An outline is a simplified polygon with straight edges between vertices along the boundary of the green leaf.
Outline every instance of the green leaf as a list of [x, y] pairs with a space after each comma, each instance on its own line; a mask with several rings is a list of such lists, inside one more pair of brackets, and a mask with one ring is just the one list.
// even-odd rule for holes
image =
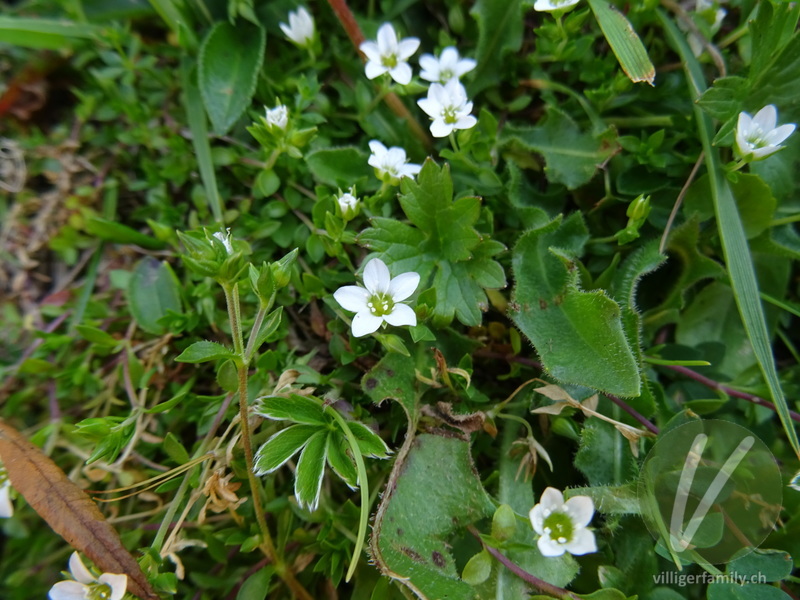
[[343, 435], [329, 435], [327, 443], [327, 460], [329, 465], [332, 469], [351, 489], [355, 489], [358, 485], [358, 480], [356, 467], [352, 458], [347, 453], [349, 446]]
[[493, 560], [491, 556], [486, 550], [482, 551], [472, 556], [465, 566], [462, 572], [462, 579], [467, 583], [474, 586], [482, 583], [490, 577], [492, 568]]
[[192, 344], [188, 347], [175, 359], [177, 362], [192, 363], [199, 363], [212, 361], [222, 359], [230, 359], [236, 356], [231, 350], [218, 343], [210, 341], [199, 341]]
[[301, 454], [296, 467], [294, 488], [297, 501], [301, 507], [306, 506], [310, 511], [314, 511], [317, 507], [319, 500], [326, 461], [327, 436], [331, 435], [326, 431], [319, 431], [310, 437]]
[[505, 286], [505, 277], [502, 267], [492, 257], [506, 249], [503, 245], [480, 234], [474, 227], [480, 216], [480, 202], [478, 198], [466, 197], [454, 201], [452, 179], [447, 165], [440, 169], [432, 160], [426, 160], [416, 181], [408, 177], [402, 180], [400, 204], [412, 226], [393, 219], [376, 217], [372, 219], [372, 227], [364, 231], [359, 237], [360, 242], [379, 253], [379, 257], [397, 273], [413, 271], [421, 275], [421, 289], [431, 288], [436, 297], [433, 312], [434, 322], [440, 325], [448, 324], [455, 316], [466, 325], [478, 325], [481, 320], [481, 309], [489, 306], [484, 289]]
[[370, 175], [371, 169], [368, 164], [368, 156], [361, 150], [355, 147], [340, 147], [336, 148], [326, 148], [318, 149], [308, 153], [305, 157], [306, 164], [317, 181], [326, 185], [338, 187], [344, 190]]
[[424, 434], [415, 439], [402, 464], [396, 464], [386, 492], [376, 515], [371, 543], [371, 554], [382, 573], [403, 583], [407, 581], [420, 596], [430, 598], [447, 598], [451, 600], [473, 600], [475, 593], [472, 587], [460, 579], [448, 540], [467, 526], [493, 514], [494, 506], [476, 475], [470, 454], [469, 444], [461, 439]]
[[173, 433], [168, 432], [165, 437], [162, 446], [168, 456], [180, 465], [189, 461], [190, 457], [187, 451], [182, 444]]
[[274, 569], [270, 564], [251, 575], [245, 580], [236, 596], [236, 600], [264, 600], [270, 589], [270, 582], [274, 574]]
[[97, 217], [91, 217], [86, 224], [86, 231], [100, 239], [120, 244], [133, 244], [151, 250], [160, 250], [166, 248], [166, 242], [141, 233], [132, 228], [117, 222]]
[[276, 332], [281, 323], [283, 308], [284, 307], [280, 306], [268, 314], [263, 323], [254, 346], [254, 350], [258, 350], [261, 346], [264, 343]]
[[254, 93], [258, 74], [262, 64], [266, 42], [266, 34], [263, 28], [246, 21], [240, 21], [235, 25], [223, 21], [213, 27], [200, 47], [198, 78], [203, 101], [216, 133], [220, 135], [225, 134], [241, 115], [250, 103]]
[[784, 550], [755, 549], [744, 556], [733, 560], [726, 565], [726, 573], [736, 580], [768, 582], [780, 581], [789, 576], [794, 568], [793, 557]]
[[70, 48], [75, 39], [94, 39], [102, 30], [98, 26], [68, 21], [37, 18], [27, 18], [8, 16], [0, 16], [0, 43], [3, 43], [37, 49], [62, 50]]
[[362, 423], [354, 421], [348, 421], [347, 424], [357, 440], [359, 449], [364, 456], [376, 458], [384, 458], [388, 457], [390, 450], [382, 438], [371, 429]]
[[[786, 399], [782, 391], [770, 345], [770, 339], [761, 303], [755, 274], [743, 227], [717, 151], [712, 145], [713, 126], [709, 118], [698, 107], [695, 111], [699, 136], [702, 141], [711, 183], [711, 191], [726, 263], [740, 314], [784, 429], [795, 454], [800, 458], [800, 443], [790, 415]], [[706, 88], [701, 67], [675, 25], [663, 13], [658, 12], [659, 19], [673, 44], [678, 50], [683, 62], [690, 87], [699, 94]], [[800, 73], [793, 72], [800, 69], [800, 36], [795, 36], [787, 46], [781, 56], [791, 49], [795, 54], [789, 64], [780, 63], [782, 68], [779, 75], [784, 78], [794, 75], [794, 79], [783, 80], [794, 86], [800, 85]], [[796, 92], [791, 98], [798, 97]]]
[[625, 73], [634, 82], [640, 82], [644, 81], [652, 85], [655, 78], [655, 69], [639, 37], [626, 17], [613, 6], [604, 0], [589, 0], [590, 6], [606, 39]]
[[578, 495], [590, 496], [597, 511], [604, 514], [626, 514], [639, 515], [641, 512], [637, 489], [635, 484], [626, 484], [617, 486], [601, 486], [570, 488], [564, 492], [565, 499]]
[[140, 261], [134, 269], [127, 290], [127, 298], [130, 311], [139, 327], [151, 334], [160, 335], [165, 334], [165, 327], [158, 322], [170, 312], [181, 313], [181, 301], [178, 281], [168, 263], [159, 261], [153, 258], [145, 258]]
[[542, 153], [545, 160], [545, 171], [549, 181], [563, 184], [570, 189], [575, 189], [589, 182], [595, 174], [598, 167], [614, 152], [614, 145], [581, 131], [571, 117], [556, 108], [549, 108], [544, 124], [533, 127], [506, 125], [501, 134], [501, 144], [505, 147], [519, 146], [523, 151]]
[[476, 56], [477, 66], [468, 87], [471, 95], [475, 95], [482, 90], [498, 82], [508, 53], [518, 51], [521, 47], [524, 28], [524, 23], [521, 0], [477, 0], [470, 11], [478, 26], [478, 42]]
[[582, 252], [588, 233], [579, 213], [575, 213], [562, 223], [560, 216], [543, 227], [532, 230], [522, 236], [514, 250], [513, 263], [516, 277], [511, 316], [520, 329], [533, 343], [548, 374], [563, 382], [588, 386], [609, 393], [630, 397], [639, 396], [641, 381], [638, 366], [623, 330], [620, 307], [602, 291], [584, 292], [577, 288], [577, 269], [573, 259]]
[[388, 398], [398, 402], [404, 410], [408, 418], [411, 430], [414, 430], [419, 419], [419, 401], [418, 382], [415, 375], [415, 371], [418, 367], [421, 372], [428, 372], [427, 366], [417, 365], [413, 359], [397, 353], [387, 353], [362, 379], [361, 386], [366, 395], [370, 397], [375, 404], [380, 404]]
[[281, 421], [286, 420], [309, 425], [328, 425], [328, 420], [324, 415], [324, 410], [320, 400], [296, 394], [291, 394], [287, 396], [269, 396], [259, 398], [255, 410], [256, 414], [268, 419]]
[[763, 584], [758, 584], [740, 585], [736, 583], [720, 583], [714, 582], [709, 585], [707, 589], [707, 600], [791, 600], [792, 597], [787, 594], [779, 588]]
[[274, 434], [260, 447], [255, 456], [254, 465], [254, 472], [258, 475], [263, 475], [273, 472], [282, 466], [306, 445], [313, 435], [319, 431], [319, 427], [312, 425], [293, 425]]
[[748, 83], [745, 78], [737, 76], [729, 76], [715, 80], [712, 86], [703, 92], [697, 101], [697, 105], [714, 118], [725, 121], [731, 118], [739, 112], [748, 91]]
[[122, 341], [115, 338], [103, 330], [95, 327], [83, 325], [77, 325], [76, 330], [80, 336], [92, 343], [102, 346], [113, 347], [117, 346]]
[[579, 449], [574, 460], [575, 467], [582, 472], [592, 486], [613, 485], [619, 485], [636, 476], [636, 462], [630, 450], [628, 441], [610, 423], [594, 418], [587, 421], [582, 432]]

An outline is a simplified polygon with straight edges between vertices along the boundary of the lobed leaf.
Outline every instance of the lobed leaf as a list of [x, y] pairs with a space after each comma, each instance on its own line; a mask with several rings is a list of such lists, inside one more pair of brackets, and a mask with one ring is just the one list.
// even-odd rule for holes
[[319, 431], [319, 427], [311, 425], [292, 425], [272, 435], [259, 449], [254, 458], [254, 470], [257, 475], [264, 475], [275, 471], [287, 462], [306, 445], [312, 436]]
[[318, 505], [326, 461], [327, 439], [332, 433], [324, 431], [318, 431], [309, 438], [299, 458], [295, 473], [295, 495], [299, 505], [307, 507], [310, 511], [314, 511]]
[[265, 418], [278, 421], [287, 420], [297, 423], [320, 426], [328, 424], [328, 420], [324, 415], [324, 409], [321, 402], [317, 399], [292, 393], [287, 396], [268, 396], [259, 398], [255, 409], [255, 413]]

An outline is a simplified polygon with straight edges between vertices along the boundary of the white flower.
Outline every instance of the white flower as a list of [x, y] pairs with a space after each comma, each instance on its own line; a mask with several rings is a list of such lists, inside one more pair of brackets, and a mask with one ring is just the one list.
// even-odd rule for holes
[[266, 109], [266, 122], [270, 128], [277, 128], [281, 130], [285, 130], [288, 123], [288, 108], [284, 105], [281, 104], [271, 109]]
[[371, 41], [365, 41], [360, 45], [360, 49], [367, 57], [368, 61], [365, 67], [365, 73], [370, 80], [388, 72], [394, 81], [405, 86], [411, 81], [412, 71], [407, 61], [418, 49], [421, 40], [414, 38], [408, 38], [398, 41], [396, 33], [391, 24], [385, 23], [379, 29], [377, 35], [377, 42]]
[[215, 232], [212, 236], [222, 242], [228, 254], [233, 254], [233, 249], [232, 245], [230, 228], [227, 228], [226, 233], [220, 232]]
[[477, 119], [471, 115], [473, 104], [468, 100], [465, 89], [457, 79], [451, 79], [445, 86], [434, 82], [429, 88], [427, 98], [419, 100], [418, 104], [433, 120], [430, 127], [431, 133], [436, 137], [446, 137], [455, 129], [469, 129], [477, 123]]
[[565, 11], [574, 7], [580, 0], [536, 0], [534, 7], [535, 10], [544, 12]]
[[538, 504], [533, 507], [529, 514], [534, 531], [540, 535], [537, 544], [543, 556], [554, 557], [563, 555], [565, 551], [576, 556], [598, 551], [593, 532], [587, 528], [594, 514], [593, 502], [589, 496], [575, 496], [564, 502], [562, 492], [549, 486], [543, 493]]
[[357, 215], [359, 206], [359, 199], [354, 194], [354, 188], [351, 187], [349, 191], [345, 193], [340, 192], [336, 199], [344, 219], [349, 220], [353, 218]]
[[10, 497], [11, 484], [4, 466], [0, 463], [0, 518], [9, 518], [13, 516], [13, 506]]
[[374, 168], [378, 179], [385, 182], [396, 185], [402, 177], [412, 177], [421, 171], [421, 166], [413, 163], [408, 163], [405, 150], [399, 147], [393, 147], [388, 149], [380, 142], [376, 140], [369, 141], [369, 146], [372, 153], [368, 160], [368, 164]]
[[777, 111], [775, 105], [767, 105], [752, 117], [744, 111], [739, 114], [735, 137], [736, 143], [736, 149], [741, 158], [749, 162], [763, 159], [781, 149], [781, 143], [787, 139], [795, 130], [795, 124], [785, 124], [777, 127]]
[[314, 38], [315, 30], [315, 26], [313, 18], [305, 8], [301, 6], [296, 12], [290, 12], [288, 16], [289, 18], [289, 26], [282, 22], [278, 25], [289, 40], [301, 47], [309, 47]]
[[76, 581], [62, 581], [55, 584], [49, 592], [49, 599], [54, 600], [121, 600], [125, 594], [127, 585], [127, 576], [123, 574], [105, 574], [95, 577], [82, 562], [77, 552], [73, 552], [69, 560], [69, 570]]
[[363, 278], [365, 287], [355, 286], [343, 286], [334, 293], [335, 300], [345, 309], [356, 313], [352, 323], [352, 332], [355, 337], [360, 337], [377, 331], [384, 321], [395, 326], [416, 325], [416, 314], [408, 305], [400, 303], [413, 294], [420, 282], [420, 275], [414, 272], [403, 273], [392, 279], [384, 262], [377, 258], [369, 261], [364, 268]]
[[445, 84], [452, 79], [457, 79], [466, 73], [474, 69], [477, 64], [475, 60], [467, 58], [461, 59], [456, 48], [452, 47], [446, 47], [442, 52], [438, 59], [434, 56], [430, 54], [423, 54], [420, 58], [419, 63], [423, 70], [420, 72], [420, 78], [430, 82]]

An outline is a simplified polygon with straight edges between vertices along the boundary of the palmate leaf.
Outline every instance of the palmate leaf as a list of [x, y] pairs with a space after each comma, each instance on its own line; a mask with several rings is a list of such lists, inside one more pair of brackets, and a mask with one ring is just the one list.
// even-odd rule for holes
[[455, 317], [465, 325], [478, 325], [481, 319], [481, 307], [487, 306], [485, 288], [501, 288], [507, 284], [502, 266], [491, 258], [506, 249], [503, 245], [480, 234], [474, 227], [480, 217], [480, 200], [472, 196], [453, 200], [453, 187], [448, 165], [440, 168], [432, 161], [427, 160], [416, 181], [405, 177], [402, 182], [400, 204], [411, 225], [386, 218], [372, 218], [372, 226], [360, 235], [360, 242], [378, 253], [379, 257], [397, 273], [413, 271], [421, 275], [420, 289], [432, 287], [435, 295], [434, 320], [440, 324], [448, 324]]
[[270, 396], [259, 398], [255, 410], [256, 414], [268, 419], [277, 421], [286, 420], [309, 425], [327, 425], [329, 421], [325, 416], [322, 403], [319, 399], [293, 394], [287, 396]]
[[299, 505], [307, 507], [310, 511], [314, 511], [317, 507], [319, 500], [326, 461], [327, 441], [328, 433], [323, 430], [318, 430], [308, 440], [299, 458], [295, 473], [295, 495]]
[[255, 456], [254, 469], [257, 475], [263, 475], [273, 472], [282, 466], [304, 447], [314, 433], [320, 428], [312, 425], [294, 425], [280, 431], [269, 438], [260, 448]]

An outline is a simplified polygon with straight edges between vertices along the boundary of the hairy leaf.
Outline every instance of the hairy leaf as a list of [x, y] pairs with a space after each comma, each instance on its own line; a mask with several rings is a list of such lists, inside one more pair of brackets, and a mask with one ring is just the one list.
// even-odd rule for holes
[[259, 398], [255, 410], [256, 414], [271, 420], [286, 420], [309, 425], [325, 425], [329, 422], [324, 415], [324, 410], [320, 401], [296, 394], [291, 394], [287, 396], [270, 396]]
[[313, 434], [319, 431], [319, 427], [311, 425], [293, 425], [274, 434], [260, 447], [255, 456], [254, 469], [258, 475], [268, 474], [282, 466], [306, 445]]
[[588, 234], [579, 213], [575, 213], [562, 223], [559, 217], [543, 227], [532, 230], [522, 236], [514, 250], [513, 262], [516, 279], [511, 316], [520, 329], [533, 343], [548, 373], [563, 382], [588, 386], [613, 394], [630, 397], [639, 395], [641, 381], [636, 360], [624, 333], [619, 305], [602, 291], [584, 292], [577, 288], [577, 268], [572, 259], [581, 254]]
[[152, 334], [161, 335], [165, 332], [164, 326], [160, 324], [159, 319], [168, 315], [168, 311], [181, 312], [181, 301], [178, 283], [174, 273], [168, 263], [158, 261], [152, 258], [145, 258], [138, 263], [130, 279], [127, 290], [127, 297], [130, 310], [139, 327]]
[[474, 589], [459, 578], [454, 559], [450, 552], [448, 539], [461, 531], [468, 525], [493, 514], [494, 506], [475, 473], [468, 442], [455, 438], [424, 434], [415, 439], [407, 455], [396, 463], [387, 490], [376, 515], [371, 545], [372, 558], [384, 574], [400, 581], [420, 597], [431, 598], [448, 598], [452, 600], [472, 600], [475, 596]]
[[311, 511], [315, 510], [318, 504], [326, 461], [326, 449], [328, 444], [327, 439], [330, 434], [325, 431], [319, 431], [310, 437], [301, 454], [297, 464], [295, 475], [295, 495], [299, 504], [306, 507]]

